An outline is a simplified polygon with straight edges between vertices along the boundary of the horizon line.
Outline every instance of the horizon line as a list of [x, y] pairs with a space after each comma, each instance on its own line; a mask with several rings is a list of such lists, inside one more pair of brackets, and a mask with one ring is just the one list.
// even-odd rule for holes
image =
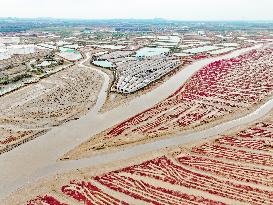
[[15, 16], [1, 17], [0, 15], [0, 19], [31, 19], [44, 20], [48, 19], [57, 20], [93, 20], [98, 21], [117, 20], [154, 20], [171, 21], [190, 22], [273, 22], [273, 19], [268, 20], [266, 19], [222, 19], [211, 19], [207, 20], [195, 19], [173, 19], [156, 17], [154, 18], [110, 18], [89, 18], [71, 17], [73, 18], [67, 17], [21, 17]]

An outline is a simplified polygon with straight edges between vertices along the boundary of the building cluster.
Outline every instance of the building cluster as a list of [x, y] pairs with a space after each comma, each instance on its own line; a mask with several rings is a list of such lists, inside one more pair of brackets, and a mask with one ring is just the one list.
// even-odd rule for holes
[[120, 65], [116, 68], [117, 72], [118, 78], [117, 82], [115, 86], [117, 92], [126, 94], [134, 92], [146, 86], [176, 68], [180, 65], [180, 61], [175, 58], [171, 57], [154, 57], [149, 59], [130, 61], [132, 62], [127, 62]]

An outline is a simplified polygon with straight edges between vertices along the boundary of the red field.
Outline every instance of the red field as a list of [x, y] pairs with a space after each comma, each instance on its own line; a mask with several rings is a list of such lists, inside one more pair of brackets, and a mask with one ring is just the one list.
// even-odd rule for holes
[[257, 169], [259, 168], [245, 166], [244, 164], [239, 164], [241, 165], [225, 162], [218, 159], [211, 159], [206, 157], [200, 156], [188, 156], [186, 155], [177, 159], [181, 164], [201, 171], [207, 172], [218, 175], [223, 177], [232, 179], [245, 182], [250, 182], [256, 184], [262, 184], [268, 186], [273, 186], [273, 181], [270, 179], [273, 175], [273, 170]]
[[195, 74], [191, 79], [172, 95], [162, 102], [152, 108], [141, 113], [127, 120], [108, 130], [106, 138], [110, 138], [120, 136], [125, 136], [133, 134], [144, 136], [151, 136], [160, 134], [166, 132], [173, 132], [178, 130], [182, 130], [186, 128], [198, 126], [205, 123], [222, 117], [239, 109], [244, 109], [254, 105], [272, 94], [273, 90], [273, 53], [273, 49], [269, 49], [256, 50], [233, 59], [227, 60], [217, 61], [208, 65]]
[[[273, 93], [273, 49], [268, 47], [264, 47], [260, 49], [250, 51], [238, 57], [226, 60], [222, 60], [214, 62], [202, 68], [197, 72], [183, 85], [173, 94], [153, 107], [138, 114], [90, 138], [90, 140], [84, 143], [67, 153], [63, 158], [66, 159], [76, 159], [93, 155], [105, 150], [114, 149], [136, 143], [143, 143], [147, 140], [159, 137], [163, 137], [182, 134], [188, 131], [192, 131], [206, 128], [221, 122], [240, 117], [256, 108], [271, 97]], [[267, 149], [261, 145], [262, 141], [252, 140], [239, 143], [226, 138], [226, 142], [233, 146], [250, 147], [260, 149]]]
[[90, 205], [95, 204], [108, 205], [112, 204], [114, 205], [123, 204], [127, 204], [127, 203], [121, 200], [115, 198], [106, 193], [105, 193], [97, 187], [93, 185], [89, 182], [79, 182], [71, 181], [70, 184], [62, 187], [62, 192], [80, 202], [84, 202], [84, 204]]
[[[150, 202], [146, 197], [146, 194], [137, 194], [145, 191], [149, 185], [149, 184], [142, 182], [147, 178], [153, 178], [158, 181], [159, 180], [173, 185], [177, 185], [192, 189], [196, 189], [207, 193], [241, 201], [261, 202], [265, 199], [268, 199], [268, 202], [273, 203], [273, 191], [269, 192], [235, 183], [225, 180], [219, 180], [213, 177], [195, 172], [187, 168], [184, 168], [171, 162], [171, 160], [165, 157], [155, 159], [133, 167], [126, 168], [123, 170], [116, 172], [112, 172], [101, 177], [95, 177], [95, 179], [104, 185], [116, 191], [120, 191], [124, 193], [145, 201]], [[162, 187], [152, 187], [153, 193], [160, 192], [159, 196], [153, 194], [153, 198], [155, 202], [160, 202], [161, 198], [159, 197], [172, 192], [174, 190], [162, 190]], [[124, 175], [124, 173], [129, 173], [131, 177]], [[140, 176], [138, 181], [135, 176]], [[166, 201], [167, 199], [172, 197], [167, 195]], [[137, 190], [132, 190], [133, 186]], [[175, 203], [179, 205], [179, 200]], [[177, 193], [172, 194], [176, 195]]]
[[264, 121], [253, 125], [245, 129], [231, 135], [221, 136], [214, 140], [198, 145], [186, 146], [188, 151], [172, 152], [166, 155], [134, 165], [100, 175], [88, 177], [88, 179], [75, 181], [73, 180], [67, 185], [62, 186], [57, 192], [53, 191], [53, 195], [62, 195], [62, 198], [55, 198], [47, 194], [44, 197], [40, 196], [35, 199], [28, 202], [28, 205], [64, 205], [61, 199], [64, 199], [72, 204], [132, 204], [132, 201], [137, 200], [134, 204], [138, 204], [140, 200], [144, 203], [160, 205], [158, 204], [204, 204], [208, 205], [215, 204], [237, 204], [242, 203], [258, 205], [268, 205], [273, 204], [273, 168], [273, 154], [269, 146], [264, 147], [265, 139], [269, 140], [265, 143], [273, 142], [272, 138], [273, 134], [273, 123], [270, 121]]
[[[86, 172], [87, 177], [77, 180], [72, 177], [69, 183], [27, 202], [28, 205], [102, 204], [137, 204], [141, 202], [148, 204], [198, 204], [244, 204], [263, 205], [273, 205], [273, 152], [273, 126], [271, 113], [270, 117], [235, 133], [220, 136], [213, 140], [202, 142], [184, 147], [178, 152], [176, 150], [160, 157], [140, 162], [133, 165], [99, 175], [90, 175]], [[154, 107], [135, 116], [107, 131], [102, 140], [121, 139], [125, 136], [141, 136], [146, 137], [159, 135], [160, 133], [177, 131], [194, 127], [222, 117], [228, 114], [240, 111], [255, 105], [271, 95], [273, 91], [273, 68], [272, 64], [273, 50], [268, 48], [251, 52], [234, 59], [219, 61], [213, 63], [205, 67], [195, 74], [190, 80], [171, 96]]]

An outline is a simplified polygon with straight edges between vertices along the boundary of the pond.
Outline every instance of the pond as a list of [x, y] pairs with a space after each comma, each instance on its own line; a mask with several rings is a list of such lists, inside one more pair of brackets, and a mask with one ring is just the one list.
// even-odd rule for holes
[[136, 56], [139, 57], [148, 57], [155, 56], [167, 53], [171, 50], [168, 48], [164, 48], [158, 47], [154, 48], [150, 47], [145, 47], [140, 49], [136, 52]]
[[93, 64], [100, 67], [107, 68], [113, 68], [114, 67], [113, 63], [106, 60], [102, 60], [104, 61], [93, 61]]
[[75, 53], [80, 53], [74, 49], [70, 48], [60, 47], [59, 50], [60, 48], [60, 52], [61, 52], [64, 53], [62, 52]]
[[76, 61], [82, 58], [82, 57], [81, 53], [76, 50], [70, 48], [66, 48], [60, 47], [60, 53], [58, 53], [59, 56], [69, 61]]

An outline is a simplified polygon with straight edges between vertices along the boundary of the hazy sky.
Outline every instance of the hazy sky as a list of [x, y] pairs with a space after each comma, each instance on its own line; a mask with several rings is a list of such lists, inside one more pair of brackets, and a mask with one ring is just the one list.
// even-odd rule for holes
[[107, 19], [116, 18], [160, 18], [184, 20], [273, 20], [273, 0], [0, 0], [0, 17], [46, 17], [69, 18]]

